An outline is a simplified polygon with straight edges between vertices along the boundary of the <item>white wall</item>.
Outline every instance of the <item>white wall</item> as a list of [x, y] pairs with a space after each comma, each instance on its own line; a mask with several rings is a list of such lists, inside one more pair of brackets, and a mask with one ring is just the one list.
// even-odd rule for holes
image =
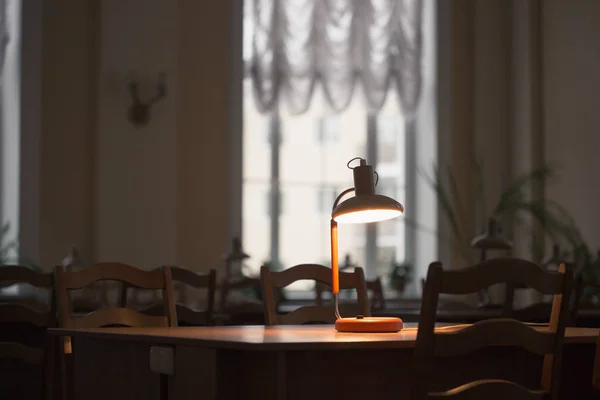
[[560, 182], [547, 188], [548, 196], [564, 205], [573, 215], [592, 249], [600, 248], [600, 214], [597, 209], [600, 202], [600, 184], [598, 178], [600, 166], [600, 48], [598, 40], [600, 39], [600, 2], [592, 0], [547, 0], [543, 2], [544, 34], [543, 40], [544, 48], [544, 98], [545, 156], [547, 161], [556, 161], [561, 169]]
[[[27, 111], [23, 113], [22, 176], [26, 184], [22, 188], [21, 242], [27, 252], [46, 268], [61, 260], [72, 245], [80, 246], [90, 261], [115, 259], [146, 267], [171, 261], [200, 270], [220, 265], [219, 256], [227, 248], [229, 235], [227, 220], [239, 219], [239, 209], [231, 215], [232, 203], [241, 204], [230, 177], [239, 176], [240, 163], [232, 163], [230, 142], [231, 132], [239, 132], [239, 121], [231, 120], [229, 111], [241, 102], [234, 96], [230, 68], [233, 63], [235, 37], [230, 25], [234, 0], [213, 2], [149, 0], [141, 7], [133, 0], [80, 1], [76, 5], [50, 1], [25, 3], [24, 39], [23, 93]], [[600, 202], [600, 188], [595, 184], [600, 127], [597, 96], [600, 91], [600, 55], [596, 41], [600, 29], [594, 18], [600, 14], [600, 2], [589, 0], [544, 0], [544, 159], [559, 162], [564, 169], [559, 184], [547, 188], [549, 195], [571, 209], [592, 247], [600, 245], [600, 217], [593, 211]], [[461, 147], [475, 146], [490, 158], [489, 187], [504, 182], [522, 148], [514, 139], [528, 132], [527, 116], [514, 113], [520, 109], [514, 90], [517, 85], [519, 66], [510, 63], [523, 61], [514, 55], [518, 43], [504, 22], [511, 16], [499, 6], [505, 2], [495, 1], [480, 7], [472, 30], [478, 35], [471, 43], [476, 62], [473, 86], [463, 75], [464, 94], [476, 105], [458, 116], [471, 119], [453, 126], [452, 121], [440, 122], [440, 128], [465, 126], [472, 134], [444, 137], [439, 147], [453, 147], [454, 159]], [[126, 87], [131, 69], [137, 71], [145, 93], [152, 94], [157, 73], [167, 71], [169, 97], [155, 105], [149, 126], [138, 130], [125, 119], [129, 100]], [[521, 119], [520, 131], [514, 133], [511, 144], [502, 137], [503, 131], [511, 129], [509, 119]], [[457, 78], [457, 68], [470, 68], [465, 62], [448, 66], [449, 79]], [[464, 96], [440, 98], [440, 104], [458, 103]], [[455, 140], [468, 137], [470, 144]]]
[[[229, 183], [229, 177], [240, 176], [241, 163], [230, 163], [230, 155], [238, 154], [229, 145], [230, 134], [240, 122], [230, 117], [229, 110], [241, 104], [241, 96], [229, 96], [236, 91], [230, 78], [235, 30], [241, 43], [241, 31], [232, 29], [230, 23], [237, 0], [213, 2], [152, 0], [144, 2], [119, 0], [66, 2], [49, 1], [26, 1], [23, 10], [23, 100], [21, 154], [21, 253], [48, 270], [63, 259], [73, 246], [79, 247], [86, 262], [118, 260], [149, 269], [163, 263], [176, 263], [199, 271], [222, 265], [220, 258], [229, 243], [229, 221], [239, 214], [239, 190]], [[168, 96], [152, 108], [152, 118], [146, 127], [138, 129], [126, 119], [130, 99], [127, 87], [132, 70], [138, 75], [142, 96], [153, 96], [159, 72], [167, 73]]]
[[[137, 0], [102, 1], [101, 12], [97, 113], [98, 129], [96, 136], [95, 200], [95, 243], [94, 254], [97, 261], [119, 261], [150, 268], [165, 264], [176, 263], [176, 185], [177, 101], [178, 33], [177, 29], [178, 3], [160, 0], [145, 1], [142, 8]], [[127, 114], [132, 101], [128, 86], [134, 74], [142, 100], [149, 99], [156, 94], [159, 73], [166, 73], [168, 95], [152, 107], [150, 120], [146, 126], [137, 127], [130, 122]]]
[[[232, 37], [234, 31], [241, 37], [241, 32], [230, 27], [234, 2], [213, 2], [152, 0], [146, 2], [113, 0], [101, 2], [100, 43], [100, 68], [98, 78], [98, 125], [96, 162], [94, 260], [117, 260], [148, 268], [167, 263], [172, 263], [198, 270], [224, 266], [220, 258], [228, 246], [231, 204], [241, 200], [230, 195], [229, 177], [236, 175], [232, 169], [237, 163], [230, 161], [230, 129], [237, 121], [230, 117], [230, 109], [241, 103], [241, 97], [231, 98], [230, 68], [233, 62]], [[148, 125], [138, 130], [125, 117], [131, 100], [126, 87], [131, 70], [137, 71], [142, 83], [142, 92], [149, 96], [154, 94], [156, 78], [160, 72], [167, 72], [168, 96], [152, 109], [152, 118]]]

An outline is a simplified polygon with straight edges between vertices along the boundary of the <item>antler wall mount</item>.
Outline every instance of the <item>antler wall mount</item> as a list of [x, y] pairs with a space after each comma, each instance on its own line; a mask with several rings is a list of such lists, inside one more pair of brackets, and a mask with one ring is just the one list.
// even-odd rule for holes
[[153, 104], [167, 96], [166, 77], [166, 73], [160, 73], [157, 82], [156, 94], [148, 100], [142, 101], [139, 94], [138, 81], [132, 78], [128, 86], [132, 99], [132, 103], [128, 111], [128, 119], [136, 126], [146, 126], [150, 119], [150, 112]]

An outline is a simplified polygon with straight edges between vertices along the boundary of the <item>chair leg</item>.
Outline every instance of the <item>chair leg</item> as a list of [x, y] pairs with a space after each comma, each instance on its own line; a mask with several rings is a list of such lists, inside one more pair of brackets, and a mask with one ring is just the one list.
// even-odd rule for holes
[[165, 374], [160, 374], [160, 400], [169, 400], [169, 376]]
[[42, 364], [43, 371], [43, 375], [42, 398], [46, 400], [52, 400], [54, 396], [54, 382], [55, 360], [55, 347], [54, 345], [55, 341], [55, 337], [48, 335], [47, 334], [46, 339], [44, 357], [43, 366]]
[[68, 354], [65, 351], [65, 347], [64, 343], [66, 338], [60, 337], [60, 357], [61, 379], [61, 396], [62, 400], [70, 400], [74, 399], [73, 392], [72, 378], [73, 374], [72, 361], [72, 352]]

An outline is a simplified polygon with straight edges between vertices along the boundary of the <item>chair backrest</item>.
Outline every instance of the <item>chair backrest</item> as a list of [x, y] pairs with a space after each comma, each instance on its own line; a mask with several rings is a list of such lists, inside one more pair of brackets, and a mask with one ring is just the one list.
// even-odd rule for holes
[[[298, 280], [313, 280], [331, 286], [332, 280], [331, 269], [322, 265], [314, 264], [301, 264], [282, 271], [273, 272], [266, 266], [261, 266], [261, 278], [264, 300], [266, 325], [287, 324], [302, 324], [312, 322], [335, 323], [335, 316], [332, 308], [317, 305], [301, 307], [285, 315], [278, 315], [274, 295], [274, 289], [283, 288]], [[370, 310], [364, 273], [362, 268], [355, 268], [353, 272], [340, 272], [340, 289], [356, 289], [360, 313], [365, 316], [370, 316]]]
[[[119, 325], [133, 327], [173, 327], [177, 325], [177, 319], [172, 286], [171, 269], [167, 267], [152, 271], [146, 271], [121, 263], [100, 263], [75, 272], [65, 272], [62, 266], [57, 266], [55, 270], [56, 291], [59, 314], [59, 322], [63, 328], [92, 328], [113, 325]], [[69, 291], [84, 288], [95, 282], [108, 280], [118, 281], [137, 288], [161, 290], [163, 294], [164, 312], [162, 316], [150, 316], [127, 308], [117, 307], [100, 309], [83, 316], [72, 316], [70, 310]]]
[[[505, 289], [505, 297], [502, 312], [502, 316], [506, 318], [514, 318], [522, 321], [533, 322], [538, 322], [547, 321], [552, 312], [552, 304], [546, 301], [537, 302], [526, 306], [522, 308], [514, 308], [514, 297], [516, 290], [529, 289], [527, 285], [523, 284], [517, 285], [508, 282]], [[577, 315], [584, 287], [587, 283], [582, 279], [582, 274], [573, 272], [571, 292], [568, 308], [568, 317], [566, 320], [566, 326], [576, 326]], [[565, 263], [571, 270], [575, 271], [574, 264]], [[542, 267], [547, 271], [547, 267]], [[594, 286], [593, 281], [590, 286]], [[595, 286], [600, 289], [600, 285]]]
[[[429, 267], [423, 295], [415, 352], [415, 375], [412, 398], [419, 399], [441, 396], [460, 398], [518, 399], [557, 398], [558, 393], [565, 324], [568, 314], [569, 297], [572, 283], [572, 268], [561, 263], [558, 272], [548, 272], [537, 265], [524, 260], [504, 258], [488, 260], [474, 266], [459, 270], [444, 271], [440, 262], [432, 263]], [[537, 328], [515, 319], [505, 318], [483, 320], [463, 329], [435, 332], [436, 310], [440, 294], [463, 294], [474, 293], [495, 284], [506, 282], [530, 286], [542, 294], [554, 295], [553, 309], [548, 327]], [[530, 391], [516, 383], [503, 380], [491, 379], [478, 381], [441, 393], [430, 393], [431, 372], [435, 357], [459, 356], [490, 346], [519, 346], [532, 353], [544, 356], [543, 372], [540, 391]]]
[[[0, 266], [0, 287], [23, 283], [39, 288], [48, 289], [50, 293], [50, 307], [43, 310], [34, 309], [18, 301], [0, 304], [0, 323], [3, 334], [7, 333], [11, 325], [24, 325], [33, 327], [40, 330], [44, 330], [49, 327], [54, 327], [56, 323], [56, 310], [53, 289], [53, 278], [51, 273], [40, 273], [23, 266]], [[28, 364], [36, 364], [42, 367], [44, 379], [42, 390], [43, 394], [42, 398], [50, 398], [52, 393], [53, 349], [52, 342], [45, 334], [40, 343], [22, 343], [17, 340], [16, 335], [10, 335], [10, 341], [0, 341], [0, 358], [5, 359], [19, 360]], [[18, 328], [19, 337], [23, 335], [23, 330]]]
[[[189, 307], [185, 304], [176, 303], [176, 310], [178, 325], [198, 326], [211, 325], [214, 309], [214, 302], [216, 287], [216, 271], [213, 269], [206, 273], [197, 273], [180, 267], [170, 266], [173, 283], [178, 282], [199, 289], [206, 289], [206, 297], [205, 308], [202, 310], [196, 310]], [[164, 307], [160, 304], [155, 304], [140, 311], [145, 314], [150, 315], [161, 315]], [[122, 286], [126, 289], [126, 284]]]

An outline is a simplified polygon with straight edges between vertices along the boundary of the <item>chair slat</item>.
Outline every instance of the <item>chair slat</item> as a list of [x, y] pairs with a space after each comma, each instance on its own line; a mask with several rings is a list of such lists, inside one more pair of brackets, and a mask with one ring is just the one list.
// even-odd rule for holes
[[180, 324], [195, 326], [200, 326], [209, 325], [212, 323], [210, 315], [213, 314], [205, 310], [199, 311], [193, 310], [181, 304], [177, 304], [176, 307], [178, 320]]
[[504, 400], [508, 399], [513, 400], [542, 400], [550, 397], [543, 391], [531, 391], [520, 385], [510, 381], [495, 379], [488, 379], [471, 382], [456, 388], [443, 392], [436, 392], [428, 394], [430, 398], [439, 399], [466, 400], [479, 400], [483, 399], [490, 400], [500, 399]]
[[12, 342], [0, 342], [0, 358], [7, 358], [21, 360], [26, 363], [31, 364], [42, 364], [44, 357], [44, 350], [42, 349], [34, 348], [26, 346], [20, 343]]
[[547, 272], [537, 265], [528, 261], [524, 260], [509, 258], [499, 258], [485, 261], [477, 265], [458, 270], [444, 271], [440, 289], [440, 293], [453, 294], [464, 294], [473, 293], [486, 288], [494, 284], [507, 282], [524, 285], [532, 288], [543, 294], [553, 294], [560, 293], [562, 289], [563, 279], [562, 274], [555, 272]]
[[98, 281], [109, 280], [120, 281], [136, 288], [149, 289], [162, 289], [165, 287], [163, 270], [146, 271], [121, 263], [100, 263], [73, 273], [67, 273], [63, 274], [64, 280], [63, 284], [65, 289], [80, 289], [90, 285]]
[[52, 325], [53, 318], [50, 312], [46, 311], [38, 311], [18, 303], [0, 303], [0, 323], [24, 323], [39, 327], [48, 327]]
[[312, 306], [304, 306], [306, 307], [301, 307], [287, 314], [277, 316], [277, 320], [278, 324], [284, 324], [293, 325], [302, 324], [307, 322], [334, 324], [336, 319], [332, 307]]
[[96, 328], [111, 325], [121, 325], [131, 327], [145, 327], [149, 326], [158, 327], [169, 327], [168, 317], [164, 316], [159, 316], [145, 315], [137, 311], [125, 308], [112, 308], [100, 309], [81, 317], [71, 317], [70, 320], [72, 328]]
[[452, 357], [470, 353], [486, 347], [497, 346], [519, 346], [534, 354], [542, 355], [551, 353], [554, 346], [555, 332], [538, 330], [522, 322], [511, 319], [491, 319], [481, 321], [456, 331], [450, 331], [436, 334], [434, 355], [441, 357]]
[[[290, 324], [300, 324], [312, 322], [335, 322], [333, 310], [319, 306], [311, 306], [305, 309], [299, 308], [286, 317], [277, 316], [277, 306], [274, 296], [274, 289], [280, 289], [298, 280], [311, 280], [331, 286], [332, 278], [331, 269], [317, 264], [300, 264], [283, 271], [272, 272], [266, 265], [261, 268], [261, 283], [264, 299], [265, 314], [267, 325], [271, 325], [283, 323]], [[355, 268], [353, 272], [346, 272], [340, 273], [340, 289], [356, 289], [360, 314], [367, 316], [371, 315], [363, 268]]]
[[215, 275], [214, 269], [207, 273], [197, 273], [187, 269], [179, 267], [171, 266], [171, 273], [173, 281], [181, 282], [187, 285], [192, 286], [196, 288], [208, 288], [210, 285], [214, 275]]
[[44, 288], [53, 288], [53, 275], [50, 273], [40, 273], [35, 271], [30, 268], [23, 266], [18, 266], [0, 266], [0, 282], [2, 286], [6, 286], [17, 283], [27, 283], [33, 286]]
[[[330, 287], [332, 280], [332, 274], [331, 269], [319, 264], [299, 264], [284, 270], [278, 271], [272, 275], [273, 277], [273, 287], [283, 288], [299, 280], [308, 279], [322, 283]], [[357, 275], [353, 272], [339, 272], [339, 277], [340, 289], [351, 289], [357, 287], [358, 280]], [[309, 275], [312, 278], [304, 278]]]

